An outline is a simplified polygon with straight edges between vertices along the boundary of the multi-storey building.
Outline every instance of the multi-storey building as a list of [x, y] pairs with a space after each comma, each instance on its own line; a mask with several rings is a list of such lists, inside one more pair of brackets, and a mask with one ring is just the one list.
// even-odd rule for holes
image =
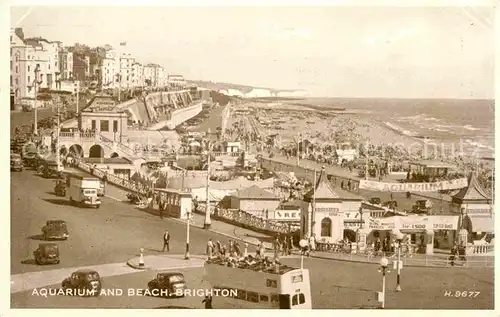
[[118, 86], [121, 86], [121, 88], [132, 88], [133, 86], [132, 76], [133, 64], [135, 61], [133, 57], [132, 57], [130, 53], [121, 53], [119, 56], [119, 63], [118, 61], [116, 62], [120, 64], [118, 71], [120, 75]]
[[11, 86], [14, 98], [16, 104], [32, 104], [35, 97], [35, 89], [57, 89], [56, 83], [59, 79], [59, 54], [60, 42], [51, 42], [42, 38], [35, 38], [23, 39], [17, 34], [15, 30], [11, 30]]
[[75, 80], [84, 81], [87, 77], [89, 66], [89, 57], [81, 53], [75, 52], [73, 52], [73, 77]]
[[167, 82], [167, 86], [171, 88], [185, 88], [187, 84], [186, 81], [182, 75], [168, 75]]
[[160, 87], [165, 86], [165, 82], [166, 78], [164, 69], [160, 66], [160, 65], [151, 63], [144, 66], [144, 80], [148, 86], [148, 82], [151, 87]]
[[66, 49], [61, 49], [59, 52], [59, 57], [60, 69], [59, 67], [60, 72], [61, 80], [69, 80], [73, 78], [73, 52], [72, 52], [65, 48]]
[[132, 86], [135, 87], [142, 87], [145, 85], [144, 80], [144, 69], [143, 65], [136, 61], [132, 64]]

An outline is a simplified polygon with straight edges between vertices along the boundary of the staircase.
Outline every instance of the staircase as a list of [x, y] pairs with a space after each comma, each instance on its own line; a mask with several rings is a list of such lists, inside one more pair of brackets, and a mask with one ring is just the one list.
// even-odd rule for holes
[[120, 156], [131, 159], [136, 159], [141, 158], [141, 151], [136, 152], [135, 150], [118, 142], [115, 142], [107, 138], [102, 135], [99, 135], [99, 140], [101, 144], [101, 145], [105, 146], [109, 148], [113, 151], [118, 153]]

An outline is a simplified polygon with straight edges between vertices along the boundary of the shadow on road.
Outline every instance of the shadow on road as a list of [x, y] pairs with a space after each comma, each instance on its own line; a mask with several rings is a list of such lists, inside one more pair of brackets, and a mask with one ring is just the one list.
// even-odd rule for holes
[[27, 259], [22, 261], [21, 260], [21, 264], [33, 265], [37, 265], [36, 260], [34, 259]]
[[158, 249], [149, 248], [145, 248], [146, 251], [154, 252], [158, 252], [159, 253], [163, 252], [162, 250]]
[[27, 237], [28, 239], [42, 241], [47, 241], [43, 238], [45, 237], [41, 234], [35, 234], [37, 235], [32, 235]]
[[159, 307], [155, 307], [152, 309], [196, 309], [194, 308], [182, 306], [161, 306]]
[[54, 204], [59, 205], [70, 206], [71, 204], [69, 200], [65, 199], [42, 199], [45, 201]]

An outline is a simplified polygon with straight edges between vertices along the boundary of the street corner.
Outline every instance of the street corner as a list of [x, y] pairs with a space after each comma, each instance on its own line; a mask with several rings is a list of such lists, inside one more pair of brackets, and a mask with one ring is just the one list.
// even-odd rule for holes
[[139, 270], [171, 270], [175, 269], [196, 268], [202, 268], [206, 260], [204, 256], [200, 255], [192, 255], [187, 258], [182, 254], [166, 254], [164, 255], [156, 255], [144, 256], [141, 264], [141, 258], [139, 257], [134, 258], [127, 261], [127, 265], [132, 268]]

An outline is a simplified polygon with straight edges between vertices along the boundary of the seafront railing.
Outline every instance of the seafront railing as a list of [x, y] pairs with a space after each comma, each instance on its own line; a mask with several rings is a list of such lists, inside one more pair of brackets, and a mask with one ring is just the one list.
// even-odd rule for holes
[[[249, 229], [255, 231], [267, 234], [286, 233], [291, 233], [290, 227], [284, 224], [278, 222], [265, 220], [248, 213], [241, 210], [225, 209], [220, 209], [217, 214], [213, 214], [214, 219]], [[147, 194], [149, 187], [137, 182], [119, 177], [94, 167], [90, 164], [83, 162], [78, 162], [77, 167], [82, 170], [102, 180], [106, 175], [107, 182], [129, 191], [143, 195]], [[194, 211], [196, 212], [204, 214], [204, 208], [202, 213], [201, 211]]]

